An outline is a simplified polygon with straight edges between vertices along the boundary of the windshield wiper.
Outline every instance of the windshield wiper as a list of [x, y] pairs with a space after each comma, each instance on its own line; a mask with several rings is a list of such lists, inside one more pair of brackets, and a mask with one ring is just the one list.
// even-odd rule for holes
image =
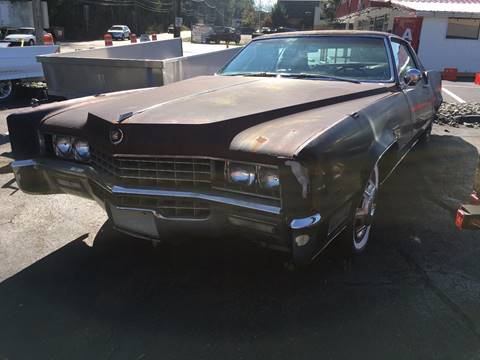
[[360, 84], [361, 82], [357, 80], [339, 77], [327, 75], [322, 75], [306, 73], [291, 73], [293, 74], [280, 73], [279, 76], [284, 77], [300, 79], [322, 79], [336, 81], [341, 81], [353, 83]]
[[221, 74], [219, 75], [228, 76], [242, 76], [261, 77], [275, 77], [283, 75], [281, 74], [280, 74], [272, 72], [240, 72], [236, 73], [231, 73]]

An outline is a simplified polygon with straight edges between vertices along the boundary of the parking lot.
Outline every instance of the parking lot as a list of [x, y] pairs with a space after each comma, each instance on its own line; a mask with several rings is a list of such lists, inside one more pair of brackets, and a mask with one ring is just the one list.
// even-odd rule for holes
[[[453, 223], [458, 204], [467, 200], [472, 189], [480, 144], [480, 130], [436, 125], [430, 143], [413, 151], [381, 190], [374, 232], [369, 247], [350, 264], [340, 260], [330, 250], [306, 271], [289, 271], [284, 268], [282, 255], [262, 250], [237, 238], [204, 238], [186, 239], [177, 246], [153, 246], [148, 242], [119, 234], [112, 230], [103, 211], [93, 202], [65, 195], [31, 196], [18, 191], [8, 165], [11, 160], [5, 121], [7, 114], [27, 104], [19, 101], [0, 112], [0, 294], [0, 359], [64, 358], [169, 359], [310, 359], [315, 356], [328, 359], [350, 359], [356, 357], [378, 359], [480, 359], [480, 265], [480, 233], [456, 230]], [[444, 94], [447, 101], [480, 102], [480, 85], [444, 82], [444, 87], [456, 96]]]
[[475, 84], [472, 82], [461, 82], [443, 81], [443, 92], [444, 100], [448, 102], [465, 103], [480, 102], [480, 86]]

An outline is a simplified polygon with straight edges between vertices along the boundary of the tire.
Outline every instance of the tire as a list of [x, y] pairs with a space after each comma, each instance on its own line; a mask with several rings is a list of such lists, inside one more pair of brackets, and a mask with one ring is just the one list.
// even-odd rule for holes
[[33, 40], [29, 40], [27, 44], [29, 45], [27, 46], [31, 46], [35, 45], [35, 42]]
[[422, 135], [420, 136], [419, 140], [419, 144], [420, 144], [424, 145], [429, 143], [431, 136], [432, 129], [432, 125], [429, 125]]
[[379, 181], [379, 175], [378, 166], [375, 165], [367, 180], [364, 188], [358, 200], [358, 203], [353, 207], [350, 219], [350, 224], [345, 231], [342, 239], [344, 251], [344, 255], [350, 256], [364, 251], [368, 244], [369, 239], [373, 223], [376, 207], [376, 201], [378, 193]]
[[6, 81], [0, 81], [0, 102], [5, 102], [13, 98], [15, 90], [15, 86], [13, 82], [9, 80], [4, 80]]

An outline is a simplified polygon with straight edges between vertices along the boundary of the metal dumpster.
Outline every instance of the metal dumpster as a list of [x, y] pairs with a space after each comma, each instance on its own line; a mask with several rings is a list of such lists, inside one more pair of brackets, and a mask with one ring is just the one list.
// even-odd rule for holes
[[108, 92], [158, 86], [195, 76], [213, 74], [239, 51], [239, 47], [199, 55], [183, 56], [182, 44], [181, 39], [169, 39], [171, 40], [154, 41], [99, 49], [79, 51], [79, 52], [36, 57], [38, 61], [42, 63], [50, 95], [66, 98], [74, 98]]

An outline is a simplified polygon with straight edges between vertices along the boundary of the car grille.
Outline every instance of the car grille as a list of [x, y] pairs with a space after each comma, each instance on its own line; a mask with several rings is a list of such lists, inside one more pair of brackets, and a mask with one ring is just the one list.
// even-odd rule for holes
[[117, 205], [121, 207], [127, 207], [148, 209], [153, 210], [158, 214], [166, 218], [201, 219], [207, 219], [210, 214], [210, 208], [209, 203], [203, 201], [187, 199], [152, 198], [150, 197], [125, 196], [117, 196], [116, 201]]
[[140, 186], [149, 186], [175, 188], [210, 188], [212, 180], [212, 164], [211, 159], [186, 157], [137, 157], [113, 156], [105, 154], [97, 150], [92, 150], [91, 156], [92, 164], [96, 169], [115, 177], [118, 183], [125, 185]]

